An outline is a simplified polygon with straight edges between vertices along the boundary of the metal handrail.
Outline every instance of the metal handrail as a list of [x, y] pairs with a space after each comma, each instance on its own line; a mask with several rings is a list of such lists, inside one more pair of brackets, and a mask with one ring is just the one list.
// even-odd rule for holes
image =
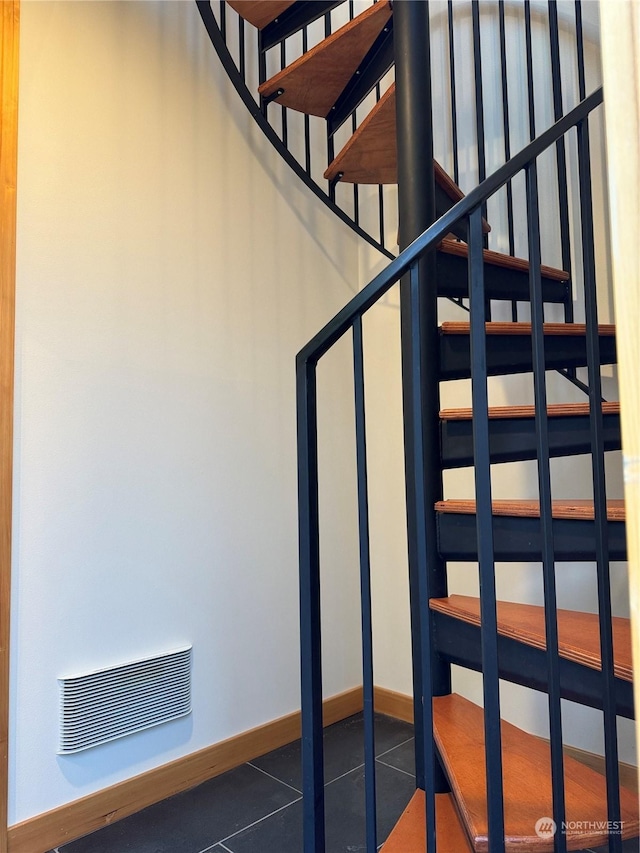
[[600, 87], [470, 192], [422, 234], [340, 310], [298, 353], [298, 360], [304, 362], [315, 362], [341, 337], [349, 330], [356, 317], [362, 315], [378, 301], [415, 263], [422, 255], [450, 232], [453, 226], [468, 215], [510, 180], [530, 162], [559, 139], [603, 102], [603, 91]]
[[[613, 667], [611, 595], [608, 567], [606, 497], [599, 373], [599, 349], [593, 249], [592, 204], [589, 186], [588, 115], [603, 102], [603, 89], [598, 89], [501, 167], [425, 231], [359, 293], [297, 354], [298, 472], [302, 695], [303, 805], [305, 853], [325, 853], [323, 750], [317, 406], [316, 370], [319, 359], [348, 331], [353, 330], [360, 558], [363, 619], [363, 686], [366, 709], [374, 706], [371, 667], [370, 572], [362, 336], [362, 316], [401, 278], [410, 295], [406, 331], [407, 361], [403, 363], [403, 381], [407, 396], [413, 462], [411, 496], [407, 485], [407, 515], [413, 531], [416, 566], [421, 702], [415, 723], [424, 734], [420, 756], [424, 772], [426, 834], [431, 848], [436, 844], [435, 814], [436, 764], [433, 747], [433, 703], [426, 698], [436, 695], [433, 665], [435, 645], [429, 607], [434, 580], [428, 557], [429, 534], [425, 523], [430, 505], [427, 495], [426, 451], [433, 438], [423, 422], [425, 375], [430, 366], [425, 362], [421, 325], [427, 281], [421, 280], [421, 260], [457, 223], [468, 218], [470, 323], [470, 354], [474, 424], [473, 438], [477, 516], [477, 554], [480, 578], [481, 665], [483, 680], [489, 844], [492, 853], [504, 853], [504, 802], [501, 735], [499, 642], [497, 621], [487, 380], [482, 204], [521, 171], [525, 169], [530, 258], [529, 280], [532, 311], [532, 361], [536, 406], [536, 435], [541, 513], [547, 672], [552, 772], [553, 817], [559, 827], [565, 819], [561, 702], [563, 696], [558, 652], [557, 605], [546, 402], [543, 301], [541, 287], [540, 225], [536, 162], [539, 156], [575, 127], [578, 132], [587, 310], [586, 361], [590, 376], [590, 429], [594, 476], [594, 498], [602, 669], [602, 704], [605, 728], [608, 815], [614, 823], [620, 820], [616, 734], [616, 687]], [[365, 740], [365, 780], [367, 787], [367, 851], [375, 851], [375, 757], [372, 736]], [[567, 853], [567, 839], [560, 833], [555, 839], [557, 853]], [[620, 838], [611, 836], [609, 850], [620, 853]]]

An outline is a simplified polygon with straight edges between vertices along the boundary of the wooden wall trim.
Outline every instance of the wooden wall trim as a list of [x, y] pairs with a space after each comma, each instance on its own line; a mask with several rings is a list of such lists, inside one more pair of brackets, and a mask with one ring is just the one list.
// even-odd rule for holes
[[374, 708], [376, 712], [413, 724], [414, 718], [413, 697], [409, 695], [404, 694], [381, 687], [376, 686], [374, 689]]
[[[10, 827], [8, 835], [10, 853], [43, 853], [103, 827], [175, 794], [188, 789], [270, 751], [297, 740], [301, 734], [300, 712], [295, 712], [120, 783]], [[363, 707], [362, 689], [358, 687], [324, 700], [324, 724], [329, 725], [361, 711]]]
[[18, 104], [19, 0], [6, 0], [1, 3], [0, 99], [0, 326], [0, 853], [7, 852], [9, 684], [9, 649], [10, 627], [13, 437], [13, 394], [14, 372], [16, 208]]
[[[614, 302], [617, 332], [618, 369], [620, 392], [623, 462], [624, 466], [627, 547], [628, 555], [634, 677], [635, 707], [640, 707], [640, 572], [640, 334], [640, 245], [638, 239], [640, 227], [640, 5], [633, 2], [600, 2], [602, 58], [606, 128], [607, 166], [609, 185]], [[636, 730], [640, 744], [640, 717], [636, 721]]]

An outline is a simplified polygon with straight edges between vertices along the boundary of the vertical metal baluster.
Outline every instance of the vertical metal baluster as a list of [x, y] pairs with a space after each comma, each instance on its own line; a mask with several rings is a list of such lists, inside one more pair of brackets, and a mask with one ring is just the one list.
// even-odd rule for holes
[[530, 0], [525, 0], [524, 6], [525, 28], [526, 56], [527, 82], [528, 103], [529, 125], [530, 141], [534, 140], [536, 135], [535, 122], [535, 102], [534, 89], [533, 66], [532, 34]]
[[245, 36], [245, 24], [244, 19], [240, 16], [238, 16], [238, 32], [239, 54], [239, 69], [243, 82], [246, 82], [246, 59]]
[[576, 37], [578, 77], [579, 99], [581, 102], [586, 96], [586, 82], [585, 71], [584, 48], [584, 38], [582, 20], [582, 9], [581, 0], [575, 0]]
[[[560, 223], [560, 233], [562, 257], [562, 268], [571, 275], [571, 257], [566, 153], [566, 145], [565, 138], [563, 137], [556, 142], [556, 153], [558, 188], [558, 200]], [[560, 119], [563, 113], [563, 105], [557, 0], [549, 0], [549, 18], [551, 59], [554, 109], [554, 120]], [[565, 322], [573, 322], [574, 317], [571, 284], [569, 284], [567, 296], [564, 306]]]
[[[601, 384], [594, 238], [589, 136], [586, 118], [578, 124], [578, 156], [585, 298], [585, 317], [587, 325], [587, 361], [590, 409], [590, 422], [594, 502], [599, 621], [603, 694], [603, 707], [608, 816], [609, 821], [617, 822], [621, 819], [620, 804], [615, 681], [610, 576], [609, 572], [608, 535]], [[622, 853], [621, 835], [609, 835], [609, 850], [613, 853]]]
[[438, 784], [436, 761], [433, 738], [433, 709], [434, 681], [429, 600], [434, 592], [429, 581], [427, 529], [426, 522], [428, 514], [433, 515], [434, 509], [429, 503], [426, 481], [426, 455], [423, 420], [425, 408], [423, 389], [425, 385], [421, 326], [424, 312], [420, 278], [420, 263], [416, 263], [410, 270], [409, 284], [410, 296], [410, 336], [411, 388], [412, 402], [411, 407], [414, 459], [414, 512], [413, 527], [415, 535], [416, 572], [419, 604], [421, 679], [423, 700], [420, 709], [423, 752], [426, 830], [426, 849], [430, 852], [437, 853], [435, 792]]
[[458, 139], [457, 116], [457, 106], [455, 72], [455, 55], [454, 32], [453, 5], [452, 0], [448, 0], [448, 27], [449, 49], [450, 88], [451, 106], [452, 136], [454, 182], [459, 185], [459, 162]]
[[219, 5], [220, 11], [220, 23], [219, 27], [223, 39], [226, 43], [226, 1], [222, 0]]
[[[282, 104], [281, 109], [282, 135], [283, 144], [288, 148], [288, 123], [287, 108]], [[285, 68], [286, 64], [286, 47], [285, 40], [283, 40], [280, 45], [280, 64], [281, 70]]]
[[504, 814], [500, 720], [499, 673], [498, 661], [496, 597], [489, 434], [486, 345], [482, 212], [479, 207], [470, 215], [469, 230], [469, 277], [472, 384], [473, 431], [478, 560], [479, 564], [483, 687], [484, 703], [485, 751], [489, 842], [490, 853], [504, 853]]
[[305, 853], [325, 853], [325, 829], [323, 732], [320, 589], [317, 415], [316, 363], [297, 358], [296, 366], [297, 405], [300, 598], [302, 731], [303, 818], [304, 847]]
[[[502, 107], [505, 163], [511, 158], [509, 108], [508, 93], [508, 83], [506, 49], [506, 32], [504, 0], [500, 0], [498, 5], [501, 76]], [[515, 248], [514, 221], [512, 183], [510, 179], [505, 186], [506, 194], [508, 230], [509, 255], [515, 256]], [[517, 302], [512, 300], [512, 319], [515, 323], [518, 319]]]
[[[478, 179], [480, 184], [486, 177], [486, 162], [485, 139], [483, 93], [482, 76], [482, 64], [480, 30], [479, 0], [472, 0], [473, 57], [474, 61], [475, 104], [476, 120], [476, 137], [478, 157]], [[482, 214], [486, 219], [487, 211], [487, 204], [483, 201], [482, 208]], [[483, 234], [483, 245], [487, 246], [487, 238]], [[487, 314], [487, 320], [490, 314], [490, 310]]]
[[[529, 259], [529, 278], [531, 313], [537, 461], [540, 509], [546, 649], [547, 660], [553, 814], [557, 827], [562, 827], [565, 820], [565, 802], [562, 725], [557, 616], [557, 602], [553, 534], [552, 503], [546, 387], [544, 327], [544, 308], [542, 294], [537, 164], [534, 160], [526, 169], [526, 189]], [[554, 840], [556, 853], [566, 853], [566, 835], [558, 830]]]
[[[309, 115], [305, 113], [304, 116], [304, 133], [305, 155], [305, 168], [307, 175], [311, 176], [311, 156], [310, 133], [310, 119]], [[302, 48], [303, 54], [306, 54], [308, 50], [308, 28], [306, 24], [302, 31]]]
[[[354, 205], [354, 220], [357, 226], [359, 223], [359, 187], [357, 183], [353, 183]], [[352, 133], [356, 133], [357, 125], [356, 111], [352, 115]], [[384, 242], [383, 245], [384, 248]]]
[[365, 767], [366, 853], [376, 853], [377, 848], [374, 700], [371, 582], [368, 501], [368, 478], [367, 473], [363, 341], [362, 319], [359, 315], [354, 321], [353, 330], [355, 413], [359, 536], [363, 673]]

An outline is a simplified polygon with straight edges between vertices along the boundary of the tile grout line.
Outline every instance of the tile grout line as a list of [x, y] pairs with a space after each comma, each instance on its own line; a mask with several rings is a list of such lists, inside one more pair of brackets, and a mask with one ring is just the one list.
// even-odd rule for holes
[[396, 767], [378, 759], [377, 760], [380, 764], [408, 776], [413, 779], [415, 779], [415, 775], [404, 770], [400, 768]]
[[219, 846], [228, 853], [232, 853], [232, 851], [221, 842], [216, 846]]
[[253, 768], [262, 773], [269, 778], [289, 788], [294, 791], [299, 795], [303, 795], [301, 791], [293, 786], [287, 783], [250, 762], [247, 762], [248, 766]]
[[[301, 801], [303, 797], [300, 797], [290, 803], [284, 805], [270, 813], [254, 821], [222, 839], [218, 843], [224, 847], [224, 842], [230, 839], [270, 818], [293, 805]], [[204, 853], [215, 848], [215, 844], [213, 847], [200, 851], [200, 853]]]
[[411, 736], [410, 738], [383, 752], [376, 756], [378, 759], [386, 755], [394, 750], [399, 748], [405, 745], [411, 741], [414, 740], [414, 736]]

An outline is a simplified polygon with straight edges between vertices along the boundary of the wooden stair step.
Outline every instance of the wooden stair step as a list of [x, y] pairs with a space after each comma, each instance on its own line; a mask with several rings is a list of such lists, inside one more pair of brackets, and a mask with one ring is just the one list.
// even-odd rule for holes
[[[418, 789], [396, 825], [381, 849], [382, 853], [426, 853], [425, 808], [425, 793]], [[438, 853], [471, 853], [472, 848], [462, 826], [452, 797], [448, 794], [436, 794], [436, 832]]]
[[352, 77], [380, 33], [388, 23], [392, 13], [390, 0], [381, 0], [304, 54], [297, 60], [261, 85], [258, 90], [261, 96], [269, 97], [281, 88], [285, 91], [275, 99], [279, 104], [304, 113], [322, 117], [327, 117], [338, 98]]
[[[531, 372], [534, 366], [533, 353], [532, 327], [530, 323], [510, 322], [488, 322], [486, 326], [486, 358], [487, 374], [491, 376]], [[574, 323], [545, 323], [543, 329], [545, 337], [544, 357], [547, 370], [586, 366], [588, 362], [588, 343], [585, 324]], [[466, 322], [444, 322], [440, 327], [440, 380], [469, 378], [472, 372], [471, 357], [470, 323]], [[614, 325], [599, 325], [598, 330], [600, 364], [612, 364], [616, 362], [617, 354]]]
[[[491, 463], [499, 463], [536, 459], [538, 454], [535, 413], [535, 406], [528, 405], [490, 407], [488, 428]], [[548, 445], [550, 457], [583, 455], [592, 453], [591, 438], [591, 427], [588, 404], [554, 404], [547, 407], [547, 425]], [[474, 465], [473, 432], [473, 410], [469, 408], [445, 409], [440, 412], [440, 444], [442, 464], [446, 468], [468, 467]], [[617, 451], [621, 449], [620, 410], [619, 403], [602, 403], [603, 444], [605, 451]]]
[[[544, 558], [545, 542], [537, 501], [496, 501], [492, 503], [494, 559], [498, 561], [517, 561], [538, 562]], [[555, 562], [596, 560], [598, 542], [592, 502], [587, 501], [552, 501], [552, 521], [553, 551]], [[475, 501], [453, 500], [441, 502], [435, 505], [439, 553], [444, 560], [478, 562], [478, 527]], [[624, 506], [622, 501], [609, 501], [607, 509], [607, 547], [610, 560], [627, 560], [627, 550]]]
[[294, 4], [295, 0], [227, 0], [227, 4], [232, 8], [244, 19], [255, 26], [258, 29], [262, 29], [277, 18], [285, 11]]
[[[517, 418], [535, 418], [535, 405], [522, 405], [520, 406], [489, 407], [489, 418], [495, 420]], [[547, 417], [567, 417], [588, 416], [590, 411], [589, 403], [563, 403], [561, 404], [552, 404], [547, 407]], [[441, 420], [470, 420], [474, 417], [472, 408], [462, 408], [458, 409], [442, 409], [439, 416]], [[620, 402], [603, 402], [602, 407], [603, 414], [620, 414]]]
[[[531, 323], [521, 322], [488, 322], [485, 327], [487, 335], [506, 335], [531, 337], [532, 331]], [[545, 336], [572, 336], [581, 337], [586, 335], [586, 325], [579, 323], [544, 323], [543, 328]], [[443, 322], [440, 328], [443, 334], [450, 335], [470, 335], [470, 324], [466, 322]], [[607, 324], [599, 324], [598, 329], [600, 337], [615, 337], [615, 325]]]
[[[552, 500], [552, 517], [558, 519], [573, 519], [594, 520], [594, 506], [593, 501], [578, 499]], [[540, 518], [540, 505], [538, 500], [493, 500], [492, 505], [492, 514], [500, 516]], [[435, 503], [436, 512], [476, 515], [476, 500], [462, 499], [449, 499]], [[607, 520], [612, 521], [625, 521], [625, 507], [624, 500], [607, 500]]]
[[[529, 263], [526, 259], [518, 258], [491, 250], [485, 249], [483, 255], [485, 263], [529, 274]], [[442, 252], [459, 257], [468, 258], [468, 243], [446, 238], [440, 243], [439, 248]], [[541, 268], [542, 277], [552, 279], [556, 281], [568, 281], [570, 277], [567, 272], [544, 265]]]
[[[462, 819], [476, 853], [488, 853], [488, 832], [483, 709], [457, 694], [434, 697], [434, 736]], [[554, 846], [553, 838], [539, 838], [535, 831], [536, 822], [542, 817], [552, 815], [550, 750], [548, 743], [502, 720], [501, 726], [503, 770], [505, 829], [505, 850], [523, 853], [552, 853]], [[566, 757], [564, 762], [567, 829], [565, 830], [568, 850], [574, 851], [604, 844], [608, 841], [607, 827], [606, 788], [605, 777], [573, 759]], [[626, 789], [620, 788], [623, 839], [636, 838], [639, 832], [638, 803], [634, 794]]]
[[[597, 614], [561, 609], [557, 609], [557, 615], [560, 656], [593, 669], [601, 670], [601, 659], [599, 637], [599, 623]], [[497, 601], [498, 633], [539, 649], [546, 650], [544, 612], [543, 606]], [[632, 682], [631, 638], [629, 618], [613, 617], [614, 669], [616, 677]], [[480, 626], [480, 600], [474, 597], [459, 595], [452, 595], [447, 598], [430, 600], [431, 609], [473, 625]]]
[[[395, 101], [395, 83], [393, 83], [372, 109], [324, 173], [325, 179], [334, 180], [340, 173], [342, 182], [362, 184], [397, 184], [396, 106]], [[454, 204], [464, 197], [464, 193], [440, 165], [434, 160], [436, 184]], [[485, 231], [491, 231], [489, 226], [485, 221], [483, 227]]]

